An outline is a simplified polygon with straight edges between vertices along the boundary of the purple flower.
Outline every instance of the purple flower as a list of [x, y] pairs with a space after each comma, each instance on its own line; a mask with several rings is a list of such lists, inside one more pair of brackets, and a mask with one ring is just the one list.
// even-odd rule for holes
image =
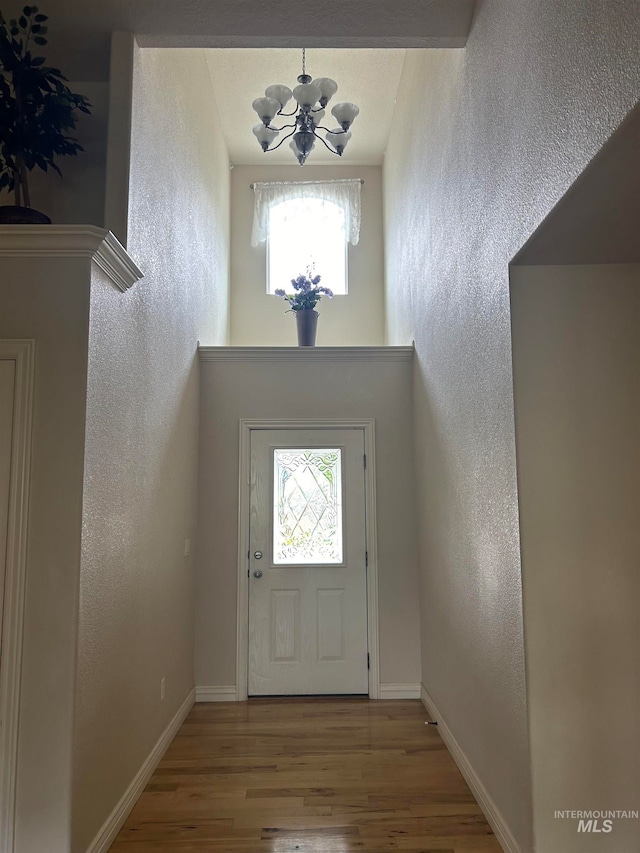
[[318, 286], [321, 279], [321, 275], [313, 275], [314, 269], [311, 265], [307, 270], [306, 274], [301, 273], [296, 277], [290, 280], [295, 293], [287, 295], [283, 289], [278, 289], [274, 291], [275, 295], [283, 297], [291, 305], [289, 310], [296, 311], [308, 309], [313, 309], [320, 300], [323, 294], [329, 298], [333, 298], [333, 292], [328, 288]]

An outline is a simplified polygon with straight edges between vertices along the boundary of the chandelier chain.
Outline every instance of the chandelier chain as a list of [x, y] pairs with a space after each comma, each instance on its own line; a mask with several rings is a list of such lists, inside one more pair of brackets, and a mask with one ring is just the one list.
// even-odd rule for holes
[[302, 47], [302, 74], [305, 75], [306, 73], [306, 48]]

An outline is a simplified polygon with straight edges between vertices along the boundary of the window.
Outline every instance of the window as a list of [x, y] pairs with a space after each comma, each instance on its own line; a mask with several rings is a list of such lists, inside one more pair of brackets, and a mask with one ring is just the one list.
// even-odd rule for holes
[[326, 181], [274, 182], [253, 184], [255, 203], [251, 242], [252, 247], [267, 240], [267, 292], [272, 294], [278, 287], [291, 291], [290, 281], [311, 266], [321, 277], [323, 286], [330, 288], [336, 294], [347, 294], [347, 242], [356, 245], [359, 239], [361, 211], [360, 199], [361, 179], [339, 179]]
[[332, 202], [316, 198], [296, 198], [281, 202], [271, 208], [267, 249], [267, 292], [273, 294], [278, 287], [290, 291], [290, 281], [309, 267], [313, 267], [315, 273], [320, 275], [323, 285], [330, 288], [336, 296], [347, 294], [347, 244], [345, 232], [344, 211], [340, 206]]

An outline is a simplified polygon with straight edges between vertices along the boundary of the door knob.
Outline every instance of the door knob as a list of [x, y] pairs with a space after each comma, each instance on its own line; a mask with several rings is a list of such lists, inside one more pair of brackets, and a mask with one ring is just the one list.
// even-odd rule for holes
[[261, 551], [257, 550], [254, 553], [254, 558], [256, 559], [260, 559], [263, 557], [263, 553]]
[[254, 577], [258, 579], [262, 577], [263, 576], [263, 572], [261, 570], [258, 570], [254, 571]]

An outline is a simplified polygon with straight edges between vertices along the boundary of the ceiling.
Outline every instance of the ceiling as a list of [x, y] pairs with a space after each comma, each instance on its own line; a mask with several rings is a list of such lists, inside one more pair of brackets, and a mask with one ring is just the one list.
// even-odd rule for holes
[[[306, 53], [306, 71], [314, 77], [330, 77], [338, 83], [338, 91], [329, 103], [323, 125], [332, 129], [337, 125], [330, 113], [332, 105], [341, 101], [350, 101], [360, 106], [360, 113], [353, 124], [352, 137], [340, 160], [319, 141], [307, 160], [308, 164], [327, 164], [376, 165], [382, 162], [390, 129], [405, 51], [401, 49], [308, 49]], [[251, 105], [254, 99], [263, 95], [266, 87], [280, 82], [293, 89], [301, 72], [301, 49], [207, 49], [206, 57], [231, 163], [235, 165], [295, 165], [295, 160], [287, 142], [273, 152], [263, 153], [251, 130], [259, 120]], [[293, 120], [289, 118], [274, 120], [273, 125], [278, 127]], [[296, 102], [291, 101], [286, 109], [291, 112]]]
[[[141, 47], [194, 47], [198, 48], [277, 47], [296, 47], [304, 41], [308, 47], [395, 48], [464, 47], [471, 25], [476, 0], [322, 0], [278, 0], [269, 4], [262, 0], [68, 0], [47, 0], [41, 7], [50, 17], [47, 62], [62, 69], [74, 82], [108, 80], [110, 34], [116, 30], [134, 32]], [[6, 17], [17, 16], [25, 0], [3, 0], [2, 9]]]

